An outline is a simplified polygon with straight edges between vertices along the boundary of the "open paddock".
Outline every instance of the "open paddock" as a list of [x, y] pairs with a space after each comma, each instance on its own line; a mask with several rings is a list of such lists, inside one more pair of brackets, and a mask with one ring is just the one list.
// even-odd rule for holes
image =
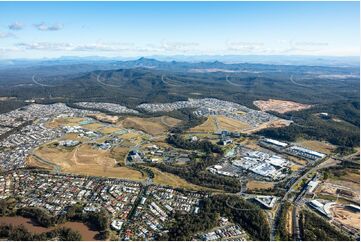
[[[55, 165], [60, 167], [62, 172], [85, 175], [108, 177], [121, 178], [138, 181], [145, 179], [144, 175], [140, 172], [118, 164], [116, 159], [113, 158], [115, 154], [121, 156], [125, 152], [119, 150], [112, 154], [109, 150], [104, 150], [98, 149], [86, 144], [82, 144], [73, 148], [61, 149], [56, 147], [52, 148], [45, 146], [43, 146], [35, 150], [35, 154], [45, 160]], [[34, 161], [32, 165], [36, 165]], [[123, 160], [119, 161], [123, 163]]]
[[274, 183], [272, 182], [267, 182], [251, 180], [247, 182], [247, 191], [262, 190], [273, 189], [274, 185]]

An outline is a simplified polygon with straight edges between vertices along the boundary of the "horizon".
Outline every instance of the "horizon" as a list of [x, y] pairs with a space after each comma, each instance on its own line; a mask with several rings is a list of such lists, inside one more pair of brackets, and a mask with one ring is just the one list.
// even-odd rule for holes
[[0, 2], [3, 11], [0, 23], [0, 59], [18, 59], [27, 58], [36, 59], [47, 58], [52, 59], [64, 56], [75, 56], [79, 57], [96, 56], [111, 58], [129, 58], [159, 56], [228, 56], [232, 55], [253, 56], [266, 56], [355, 57], [359, 56], [359, 2], [209, 2], [112, 2], [105, 4], [94, 2]]

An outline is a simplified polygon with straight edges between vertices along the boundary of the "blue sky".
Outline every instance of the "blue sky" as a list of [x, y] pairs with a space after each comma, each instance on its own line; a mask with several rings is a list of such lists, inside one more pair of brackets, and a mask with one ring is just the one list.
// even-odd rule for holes
[[28, 2], [0, 2], [0, 58], [34, 58], [68, 56], [97, 56], [123, 57], [161, 55], [277, 55], [321, 55], [344, 56], [359, 55], [360, 50], [359, 41], [359, 2], [191, 2]]

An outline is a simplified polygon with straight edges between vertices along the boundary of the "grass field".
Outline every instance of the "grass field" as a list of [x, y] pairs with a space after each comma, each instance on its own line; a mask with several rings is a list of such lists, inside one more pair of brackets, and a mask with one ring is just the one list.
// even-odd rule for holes
[[128, 153], [129, 149], [126, 147], [115, 147], [110, 150], [110, 157], [117, 160], [117, 162], [121, 165], [125, 165], [124, 162], [124, 160], [126, 156]]
[[104, 127], [104, 125], [98, 122], [94, 122], [96, 123], [92, 123], [84, 125], [82, 127], [89, 130], [96, 131], [101, 130], [99, 129]]
[[250, 128], [250, 126], [246, 123], [233, 119], [224, 116], [218, 115], [220, 116], [215, 116], [215, 117], [218, 121], [221, 129], [223, 130], [234, 131], [239, 131]]
[[200, 125], [197, 126], [190, 129], [189, 131], [192, 132], [208, 132], [212, 133], [216, 131], [215, 120], [214, 122], [214, 117], [210, 116], [209, 116], [205, 122]]
[[142, 173], [126, 167], [117, 165], [115, 160], [109, 150], [101, 150], [94, 148], [87, 144], [83, 144], [71, 149], [50, 148], [50, 147], [43, 146], [36, 150], [35, 153], [42, 158], [61, 167], [61, 171], [70, 173], [86, 175], [121, 178], [133, 180], [141, 180], [145, 179]]
[[154, 183], [160, 185], [164, 185], [181, 188], [193, 190], [208, 190], [208, 189], [203, 187], [192, 184], [181, 178], [175, 175], [169, 173], [163, 172], [154, 167], [150, 167], [150, 168], [154, 173], [155, 176], [153, 180]]
[[296, 171], [302, 168], [304, 166], [298, 165], [292, 165], [290, 169], [292, 170], [290, 171]]
[[249, 191], [255, 190], [259, 190], [272, 189], [274, 187], [274, 183], [272, 182], [267, 182], [251, 180], [247, 182], [247, 190], [251, 190]]
[[303, 147], [311, 149], [325, 154], [329, 154], [333, 152], [334, 151], [336, 147], [333, 145], [325, 142], [314, 140], [307, 140], [301, 139], [297, 141], [297, 145], [298, 144]]
[[[211, 116], [207, 117], [207, 120], [203, 123], [202, 124], [192, 128], [188, 131], [193, 132], [206, 132], [213, 133], [219, 131], [225, 130], [232, 131], [237, 131], [239, 132], [250, 127], [249, 125], [243, 122], [233, 119], [220, 115], [214, 115], [216, 116]], [[218, 123], [218, 129], [220, 130], [217, 130], [217, 121]]]
[[88, 114], [90, 115], [86, 115], [88, 116], [96, 119], [102, 122], [104, 122], [113, 123], [113, 124], [117, 122], [119, 118], [118, 116], [114, 116], [103, 114]]
[[99, 129], [100, 132], [104, 134], [110, 134], [120, 130], [121, 129], [117, 127], [107, 126], [105, 127], [103, 127]]
[[48, 170], [52, 170], [53, 168], [53, 167], [40, 161], [35, 157], [31, 155], [29, 155], [26, 159], [26, 161], [25, 161], [28, 167], [33, 168], [33, 167], [36, 168], [40, 168]]
[[346, 187], [350, 188], [358, 194], [360, 194], [360, 174], [355, 172], [353, 172], [350, 170], [346, 170], [346, 174], [339, 177], [333, 176], [329, 179], [327, 181], [331, 183]]
[[87, 120], [85, 118], [73, 117], [66, 117], [64, 118], [57, 118], [52, 120], [47, 123], [46, 124], [47, 127], [52, 128], [56, 128], [64, 126], [78, 126], [80, 122]]
[[118, 123], [118, 126], [126, 128], [131, 128], [143, 131], [144, 132], [155, 136], [157, 135], [161, 135], [166, 134], [167, 130], [171, 127], [172, 127], [181, 122], [181, 121], [170, 117], [162, 116], [163, 117], [146, 118], [132, 117], [128, 117]]

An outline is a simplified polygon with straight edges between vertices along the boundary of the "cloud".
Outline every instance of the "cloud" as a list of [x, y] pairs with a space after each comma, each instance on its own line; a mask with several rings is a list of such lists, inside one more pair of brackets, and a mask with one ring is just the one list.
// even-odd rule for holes
[[28, 50], [49, 50], [58, 51], [71, 50], [73, 47], [73, 45], [68, 43], [58, 43], [42, 42], [28, 43], [20, 42], [22, 43], [17, 43], [16, 46]]
[[245, 52], [259, 52], [266, 51], [265, 46], [264, 48], [264, 43], [258, 42], [250, 42], [236, 41], [230, 42], [232, 41], [227, 41], [226, 43], [227, 49], [228, 51]]
[[126, 43], [104, 43], [84, 44], [78, 45], [76, 44], [60, 42], [38, 42], [30, 43], [20, 42], [22, 43], [17, 43], [16, 46], [22, 48], [26, 50], [37, 50], [60, 51], [68, 51], [91, 52], [95, 51], [106, 52], [125, 51], [133, 49], [132, 44]]
[[3, 38], [8, 38], [15, 37], [15, 35], [11, 33], [7, 32], [0, 32], [0, 39]]
[[40, 31], [57, 31], [63, 29], [63, 24], [55, 23], [57, 24], [49, 25], [45, 23], [43, 21], [42, 23], [36, 24], [34, 24], [34, 27], [38, 29]]
[[23, 24], [19, 22], [15, 22], [11, 24], [7, 27], [11, 30], [22, 30], [24, 28], [24, 24]]
[[194, 42], [178, 42], [166, 41], [162, 41], [160, 45], [160, 50], [163, 51], [170, 51], [183, 52], [187, 52], [196, 50], [199, 46], [199, 44]]
[[190, 42], [175, 42], [163, 41], [158, 44], [147, 44], [143, 46], [138, 46], [132, 43], [108, 42], [101, 42], [82, 44], [78, 44], [62, 42], [31, 42], [33, 43], [21, 42], [14, 45], [25, 50], [36, 50], [59, 51], [89, 52], [121, 52], [146, 53], [183, 53], [195, 51], [199, 44]]

